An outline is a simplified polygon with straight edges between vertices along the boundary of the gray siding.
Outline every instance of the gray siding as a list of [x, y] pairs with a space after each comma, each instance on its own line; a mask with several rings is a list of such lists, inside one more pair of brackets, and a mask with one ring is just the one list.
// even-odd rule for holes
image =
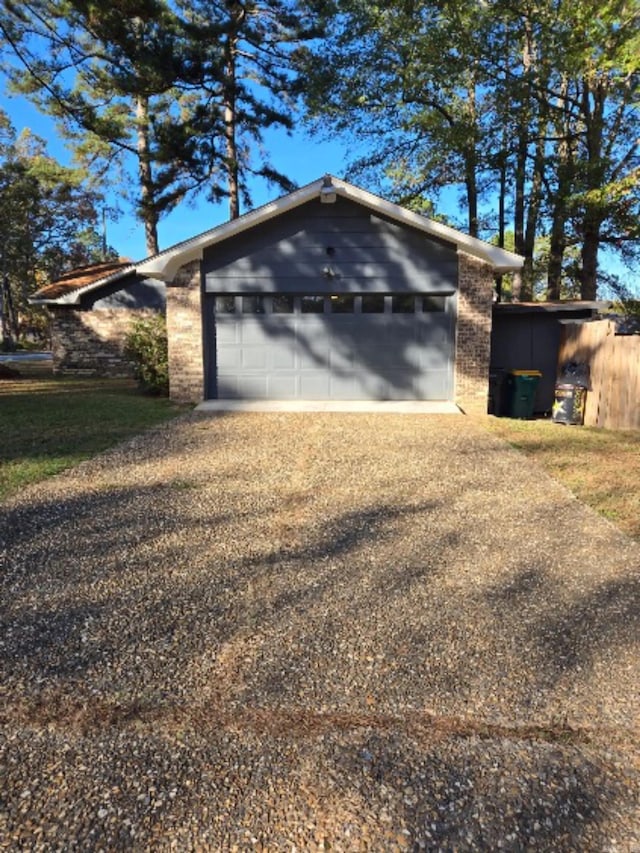
[[81, 302], [83, 308], [104, 309], [149, 309], [157, 311], [164, 311], [166, 303], [166, 285], [159, 280], [148, 278], [141, 278], [133, 275], [89, 293]]
[[458, 269], [456, 247], [384, 218], [349, 200], [338, 198], [335, 204], [323, 204], [315, 200], [205, 251], [204, 260], [205, 288], [208, 293], [276, 292], [285, 293], [386, 292], [453, 293], [456, 288]]

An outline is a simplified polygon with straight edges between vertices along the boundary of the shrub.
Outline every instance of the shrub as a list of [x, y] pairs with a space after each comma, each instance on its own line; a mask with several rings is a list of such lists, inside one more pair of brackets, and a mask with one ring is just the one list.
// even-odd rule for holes
[[125, 354], [132, 360], [136, 377], [142, 389], [148, 393], [167, 396], [169, 390], [167, 334], [165, 316], [158, 314], [153, 316], [138, 319], [133, 322], [125, 343]]

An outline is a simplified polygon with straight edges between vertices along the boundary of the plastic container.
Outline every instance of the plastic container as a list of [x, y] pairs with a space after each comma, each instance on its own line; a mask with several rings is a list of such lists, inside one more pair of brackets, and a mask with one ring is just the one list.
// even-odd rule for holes
[[507, 408], [506, 412], [509, 417], [519, 419], [532, 419], [534, 412], [534, 405], [537, 388], [542, 374], [537, 370], [511, 370], [507, 377]]

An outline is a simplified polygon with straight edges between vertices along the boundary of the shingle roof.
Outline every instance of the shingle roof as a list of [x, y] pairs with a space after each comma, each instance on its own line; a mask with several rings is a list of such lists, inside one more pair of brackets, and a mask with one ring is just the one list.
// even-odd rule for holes
[[118, 260], [89, 265], [72, 270], [57, 280], [46, 285], [38, 290], [31, 298], [34, 302], [56, 300], [66, 295], [106, 280], [119, 278], [124, 270], [134, 269], [132, 262], [120, 257]]

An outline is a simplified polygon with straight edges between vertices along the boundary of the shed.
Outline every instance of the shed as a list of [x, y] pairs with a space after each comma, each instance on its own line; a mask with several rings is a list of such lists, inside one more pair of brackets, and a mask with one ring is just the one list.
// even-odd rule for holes
[[[542, 374], [536, 393], [534, 412], [539, 414], [549, 412], [553, 406], [558, 364], [558, 357], [561, 335], [561, 323], [568, 321], [590, 320], [609, 306], [609, 302], [574, 301], [555, 302], [497, 303], [493, 304], [490, 368], [492, 378], [497, 386], [505, 372], [516, 369], [537, 370]], [[489, 409], [497, 409], [497, 403], [492, 398]]]

